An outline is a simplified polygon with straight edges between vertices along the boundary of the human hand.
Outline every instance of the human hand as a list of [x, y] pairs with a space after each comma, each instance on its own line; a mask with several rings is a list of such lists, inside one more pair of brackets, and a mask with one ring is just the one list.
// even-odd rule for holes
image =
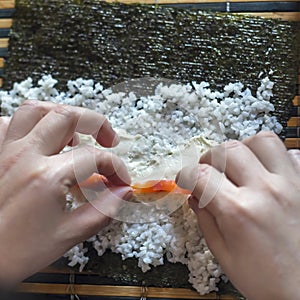
[[[299, 297], [300, 285], [300, 151], [296, 150], [287, 152], [283, 144], [275, 134], [268, 132], [262, 132], [241, 142], [235, 141], [227, 142], [210, 150], [201, 157], [197, 170], [183, 169], [177, 176], [178, 184], [183, 188], [189, 189], [194, 184], [194, 189], [189, 204], [196, 214], [199, 226], [207, 242], [208, 246], [219, 262], [225, 273], [236, 287], [250, 300], [295, 299]], [[208, 204], [204, 208], [199, 208], [198, 201]], [[205, 195], [209, 196], [213, 195], [212, 199], [205, 199]]]
[[[100, 230], [118, 210], [122, 200], [131, 196], [130, 179], [125, 166], [121, 160], [112, 154], [87, 146], [81, 146], [69, 152], [60, 153], [63, 148], [71, 141], [76, 139], [76, 132], [93, 135], [99, 143], [106, 147], [112, 147], [118, 143], [118, 138], [106, 119], [101, 115], [83, 108], [71, 107], [46, 102], [26, 101], [16, 112], [12, 118], [0, 118], [0, 187], [0, 258], [0, 286], [12, 285], [45, 267], [57, 259], [78, 242], [85, 240]], [[66, 201], [65, 197], [70, 187], [85, 179], [95, 172], [95, 168], [102, 174], [107, 177], [114, 187], [103, 192], [101, 198], [85, 204], [71, 212], [65, 210]]]

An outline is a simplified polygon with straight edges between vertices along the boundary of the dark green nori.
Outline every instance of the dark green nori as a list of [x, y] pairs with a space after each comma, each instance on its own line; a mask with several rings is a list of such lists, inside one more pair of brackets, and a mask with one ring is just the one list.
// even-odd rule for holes
[[63, 87], [66, 81], [77, 77], [92, 78], [107, 87], [120, 82], [127, 78], [135, 78], [147, 76], [168, 78], [183, 82], [207, 80], [214, 87], [221, 87], [230, 82], [241, 81], [255, 91], [259, 83], [258, 76], [262, 71], [266, 75], [271, 69], [275, 72], [271, 77], [275, 83], [273, 103], [276, 107], [275, 115], [279, 118], [285, 128], [289, 114], [290, 104], [294, 95], [297, 75], [299, 35], [295, 25], [285, 21], [220, 14], [156, 6], [113, 4], [92, 0], [77, 1], [73, 0], [62, 1], [56, 0], [18, 0], [10, 40], [10, 55], [5, 67], [4, 89], [10, 89], [14, 82], [23, 80], [29, 76], [36, 80], [44, 73], [50, 73], [60, 81], [59, 87]]
[[[284, 21], [213, 13], [156, 6], [113, 4], [92, 0], [77, 1], [73, 0], [17, 0], [9, 47], [10, 54], [5, 66], [4, 89], [11, 89], [14, 82], [19, 82], [30, 76], [36, 81], [45, 73], [51, 73], [59, 82], [58, 87], [63, 88], [67, 80], [79, 77], [92, 78], [108, 87], [123, 81], [128, 78], [137, 78], [147, 76], [172, 79], [182, 82], [195, 81], [199, 82], [203, 80], [210, 82], [213, 88], [219, 88], [230, 82], [240, 81], [255, 91], [259, 84], [258, 75], [263, 72], [262, 78], [272, 69], [275, 73], [269, 77], [275, 82], [273, 102], [276, 108], [275, 114], [285, 127], [289, 114], [290, 104], [295, 92], [299, 58], [299, 35], [298, 24]], [[167, 282], [171, 277], [167, 276], [163, 286], [186, 286], [186, 275], [179, 274], [175, 282]], [[134, 272], [126, 272], [129, 282], [140, 284], [148, 274], [139, 274], [139, 279], [135, 279]], [[160, 285], [160, 276], [154, 276], [156, 280], [147, 281], [147, 285]], [[122, 274], [121, 269], [116, 268], [115, 275]], [[168, 268], [160, 273], [168, 272]]]

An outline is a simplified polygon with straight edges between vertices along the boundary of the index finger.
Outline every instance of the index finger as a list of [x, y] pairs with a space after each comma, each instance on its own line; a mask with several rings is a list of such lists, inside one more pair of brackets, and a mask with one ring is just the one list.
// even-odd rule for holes
[[188, 167], [182, 169], [178, 174], [176, 178], [177, 184], [182, 188], [192, 190], [192, 195], [199, 200], [199, 208], [205, 208], [215, 217], [221, 216], [229, 210], [232, 205], [232, 201], [233, 195], [237, 195], [238, 188], [231, 182], [226, 177], [224, 173], [222, 173], [213, 167], [207, 164], [200, 164], [195, 168], [191, 169]]
[[113, 186], [124, 185], [130, 185], [131, 179], [126, 167], [123, 161], [115, 155], [109, 152], [103, 151], [91, 146], [83, 146], [74, 150], [56, 155], [50, 157], [51, 163], [56, 165], [54, 177], [59, 178], [61, 176], [69, 182], [71, 186], [79, 183], [86, 179], [94, 173], [99, 173], [105, 176]]
[[[37, 147], [39, 152], [45, 155], [50, 155], [58, 153], [64, 148], [73, 137], [75, 132], [92, 135], [103, 147], [112, 147], [118, 145], [119, 139], [115, 131], [113, 130], [108, 121], [104, 116], [96, 112], [84, 108], [61, 105], [49, 106], [47, 103], [46, 108], [49, 108], [48, 113], [40, 120], [38, 122], [27, 135], [26, 138], [30, 141]], [[40, 105], [44, 105], [41, 101]]]
[[243, 144], [245, 144], [264, 166], [269, 172], [277, 174], [285, 174], [288, 176], [293, 176], [294, 168], [293, 164], [288, 155], [287, 150], [282, 142], [276, 134], [272, 132], [266, 131], [261, 131], [261, 132], [242, 141]]

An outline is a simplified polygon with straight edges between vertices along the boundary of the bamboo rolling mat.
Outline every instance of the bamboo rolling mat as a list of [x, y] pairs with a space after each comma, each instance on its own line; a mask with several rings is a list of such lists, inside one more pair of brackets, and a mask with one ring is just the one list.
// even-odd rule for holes
[[196, 292], [188, 289], [180, 288], [165, 288], [130, 286], [120, 286], [98, 285], [92, 285], [78, 284], [74, 285], [68, 284], [54, 284], [32, 283], [24, 283], [19, 288], [20, 292], [27, 293], [34, 293], [64, 295], [90, 296], [99, 296], [95, 299], [105, 299], [110, 299], [107, 297], [120, 297], [117, 299], [122, 299], [125, 295], [131, 299], [141, 299], [145, 297], [144, 299], [183, 299], [206, 300], [222, 300], [235, 300], [234, 296], [224, 295], [218, 295], [215, 293], [210, 293], [209, 295], [201, 296]]
[[[147, 299], [215, 299], [231, 300], [238, 299], [230, 295], [220, 295], [213, 293], [205, 296], [201, 296], [196, 292], [192, 290], [184, 288], [165, 288], [134, 286], [117, 286], [93, 284], [87, 284], [75, 283], [74, 278], [67, 283], [47, 282], [25, 282], [20, 285], [19, 290], [23, 294], [58, 295], [76, 295], [80, 297], [89, 296], [98, 296], [94, 299], [140, 299], [143, 297]], [[300, 2], [295, 0], [277, 1], [279, 0], [266, 0], [262, 1], [252, 0], [233, 0], [229, 1], [223, 0], [183, 0], [179, 1], [175, 0], [141, 0], [140, 3], [170, 5], [194, 6], [200, 9], [209, 9], [214, 11], [229, 12], [259, 16], [270, 18], [278, 18], [290, 21], [300, 21], [300, 14], [299, 10]], [[15, 0], [0, 0], [0, 88], [2, 85], [3, 67], [8, 54], [7, 50], [9, 41], [9, 31], [12, 24], [12, 18], [15, 5]], [[285, 143], [288, 148], [300, 148], [300, 67], [299, 72], [297, 90], [297, 95], [293, 100], [293, 107], [288, 125]], [[61, 273], [67, 277], [70, 275], [70, 272], [57, 269], [50, 267], [42, 271], [43, 275]], [[134, 3], [138, 1], [127, 0], [123, 0], [124, 3]], [[75, 273], [71, 273], [72, 277], [77, 275]], [[89, 274], [85, 274], [88, 279]], [[109, 0], [110, 3], [115, 1]]]

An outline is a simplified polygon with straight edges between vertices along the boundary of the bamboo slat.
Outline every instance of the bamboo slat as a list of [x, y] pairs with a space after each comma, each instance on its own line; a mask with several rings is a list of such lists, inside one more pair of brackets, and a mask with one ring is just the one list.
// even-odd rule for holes
[[14, 8], [15, 6], [15, 0], [1, 0], [0, 3], [0, 9], [7, 9]]
[[300, 125], [300, 117], [291, 117], [289, 121], [287, 122], [287, 126], [290, 127], [299, 127]]
[[224, 0], [222, 1], [225, 2], [299, 2], [299, 0], [226, 0], [228, 1]]
[[204, 296], [199, 295], [197, 292], [189, 289], [179, 288], [162, 288], [150, 287], [128, 286], [93, 285], [77, 284], [59, 284], [37, 283], [22, 283], [18, 289], [19, 292], [26, 293], [53, 294], [61, 294], [66, 295], [75, 294], [79, 296], [95, 296], [118, 297], [139, 297], [144, 296], [148, 298], [159, 298], [182, 299], [208, 300], [217, 299], [236, 300], [235, 297], [228, 295], [222, 295], [222, 298], [214, 292]]
[[[117, 2], [128, 3], [147, 3], [145, 4], [154, 3], [158, 4], [173, 3], [171, 4], [180, 3], [223, 3], [232, 2], [230, 3], [237, 2], [243, 3], [256, 2], [283, 2], [283, 0], [228, 0], [179, 0], [159, 0], [155, 1], [147, 0], [117, 0]], [[298, 0], [284, 0], [284, 2], [298, 2]], [[108, 2], [116, 2], [116, 0], [105, 0]]]
[[284, 142], [285, 146], [289, 149], [300, 149], [300, 138], [286, 138]]
[[12, 19], [0, 19], [0, 28], [10, 28], [12, 25]]
[[243, 15], [256, 16], [266, 18], [277, 19], [281, 19], [287, 21], [294, 21], [292, 22], [300, 21], [300, 13], [298, 12], [257, 12], [251, 13], [248, 12], [244, 13], [236, 13], [234, 14]]
[[9, 39], [7, 38], [0, 38], [0, 48], [7, 48], [8, 46]]
[[295, 96], [295, 98], [293, 100], [293, 105], [298, 106], [300, 106], [300, 96], [298, 95], [299, 96]]

